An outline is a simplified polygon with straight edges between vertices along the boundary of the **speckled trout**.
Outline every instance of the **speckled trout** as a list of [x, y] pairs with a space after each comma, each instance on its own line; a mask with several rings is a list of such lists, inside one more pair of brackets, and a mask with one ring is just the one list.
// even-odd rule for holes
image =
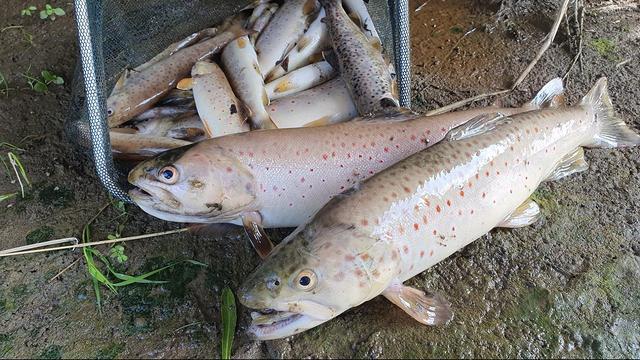
[[338, 197], [324, 207], [311, 222], [298, 228], [280, 244], [246, 281], [237, 294], [246, 307], [263, 311], [254, 313], [250, 332], [260, 339], [271, 339], [289, 336], [326, 322], [345, 311], [381, 294], [421, 323], [435, 325], [448, 322], [453, 316], [445, 299], [404, 285], [403, 282], [432, 266], [496, 227], [520, 227], [534, 222], [540, 215], [538, 205], [529, 198], [541, 182], [558, 179], [587, 168], [582, 147], [618, 147], [640, 145], [640, 137], [615, 116], [606, 89], [606, 80], [601, 79], [578, 106], [534, 111], [507, 117], [481, 117], [453, 130], [448, 136], [452, 141], [445, 141], [409, 157], [366, 181], [357, 189]]
[[283, 129], [249, 132], [205, 140], [194, 145], [172, 150], [140, 164], [129, 173], [128, 181], [137, 187], [129, 193], [133, 201], [149, 214], [168, 221], [199, 223], [241, 223], [253, 232], [264, 227], [292, 227], [307, 222], [315, 212], [334, 196], [393, 164], [441, 140], [449, 130], [487, 111], [499, 111], [505, 114], [512, 114], [543, 106], [562, 91], [561, 81], [557, 78], [544, 87], [532, 102], [521, 108], [475, 109], [429, 117], [406, 113], [394, 117], [369, 120], [357, 120], [321, 127]]
[[383, 56], [379, 40], [367, 37], [349, 17], [343, 8], [341, 0], [319, 0], [326, 11], [325, 21], [328, 29], [333, 49], [335, 53], [341, 74], [347, 85], [360, 115], [367, 116], [399, 106], [397, 86], [389, 71], [389, 64]]
[[[335, 69], [327, 61], [321, 61], [308, 65], [293, 71], [265, 85], [265, 89], [270, 100], [276, 100], [283, 97], [286, 97], [299, 92], [310, 89], [327, 81], [335, 77], [336, 73]], [[347, 95], [350, 100], [350, 94]]]
[[172, 89], [178, 81], [188, 75], [195, 62], [204, 59], [221, 50], [227, 43], [240, 36], [247, 34], [249, 30], [241, 28], [238, 24], [212, 38], [181, 49], [170, 55], [139, 71], [130, 71], [118, 81], [114, 90], [107, 100], [107, 107], [108, 123], [110, 127], [118, 126], [150, 108]]

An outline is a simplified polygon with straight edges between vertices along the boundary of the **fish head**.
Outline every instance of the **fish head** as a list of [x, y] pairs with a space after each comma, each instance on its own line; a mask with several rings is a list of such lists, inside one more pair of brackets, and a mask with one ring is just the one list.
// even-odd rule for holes
[[245, 281], [238, 292], [239, 301], [245, 306], [254, 310], [251, 315], [253, 320], [248, 330], [249, 334], [260, 340], [267, 340], [287, 337], [309, 329], [332, 319], [348, 309], [368, 300], [382, 291], [374, 293], [378, 287], [368, 273], [356, 250], [347, 251], [353, 243], [354, 237], [361, 236], [350, 226], [342, 225], [321, 229], [312, 224], [300, 227], [279, 244]]
[[146, 212], [154, 216], [167, 221], [199, 223], [211, 223], [228, 222], [235, 219], [244, 211], [252, 211], [255, 200], [255, 180], [250, 170], [235, 157], [219, 147], [203, 143], [197, 143], [166, 151], [149, 160], [142, 162], [129, 173], [128, 182], [137, 187], [128, 192], [132, 200]]
[[125, 92], [116, 92], [109, 96], [107, 100], [107, 120], [110, 126], [116, 126], [128, 120], [131, 116], [129, 115], [133, 109], [130, 103], [130, 96]]

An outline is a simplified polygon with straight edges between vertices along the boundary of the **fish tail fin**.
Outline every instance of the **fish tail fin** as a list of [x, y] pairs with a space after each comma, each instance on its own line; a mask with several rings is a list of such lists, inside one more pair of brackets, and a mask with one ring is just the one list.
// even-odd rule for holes
[[581, 101], [580, 105], [589, 108], [594, 114], [596, 125], [596, 133], [591, 142], [584, 146], [607, 148], [636, 146], [640, 144], [640, 135], [634, 131], [620, 118], [615, 113], [607, 88], [607, 81], [606, 77], [601, 77]]
[[544, 108], [553, 108], [564, 104], [564, 91], [565, 91], [562, 79], [558, 77], [548, 82], [540, 89], [532, 100], [527, 103], [524, 107], [533, 110]]

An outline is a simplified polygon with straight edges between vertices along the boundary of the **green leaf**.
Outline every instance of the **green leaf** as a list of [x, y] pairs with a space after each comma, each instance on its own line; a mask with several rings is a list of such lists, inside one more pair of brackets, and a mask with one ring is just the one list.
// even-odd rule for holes
[[52, 6], [50, 4], [46, 4], [45, 7], [47, 11], [52, 10]]
[[37, 10], [37, 7], [32, 5], [33, 6], [30, 6], [29, 5], [28, 10], [35, 11]]
[[45, 93], [43, 92], [47, 92], [48, 88], [46, 84], [42, 82], [38, 81], [33, 85], [33, 89], [38, 92]]
[[230, 359], [237, 318], [236, 306], [234, 294], [229, 287], [225, 287], [222, 292], [222, 297], [221, 314], [222, 320], [221, 359]]
[[54, 84], [59, 85], [63, 85], [64, 83], [64, 79], [62, 77], [56, 76], [54, 80], [53, 81]]
[[53, 12], [58, 16], [62, 16], [65, 15], [65, 11], [63, 9], [59, 8], [55, 8], [54, 10], [53, 8]]
[[108, 234], [110, 235], [107, 235], [107, 239], [110, 240], [114, 240], [118, 238], [114, 235], [112, 234]]
[[43, 70], [41, 73], [42, 76], [45, 81], [51, 81], [55, 79], [55, 76], [50, 72], [46, 70]]
[[4, 194], [0, 195], [0, 202], [7, 200], [14, 197], [18, 195], [18, 192], [13, 192], [15, 193]]
[[48, 15], [46, 10], [41, 10], [43, 11], [40, 11], [39, 15], [41, 19], [45, 19], [49, 16]]

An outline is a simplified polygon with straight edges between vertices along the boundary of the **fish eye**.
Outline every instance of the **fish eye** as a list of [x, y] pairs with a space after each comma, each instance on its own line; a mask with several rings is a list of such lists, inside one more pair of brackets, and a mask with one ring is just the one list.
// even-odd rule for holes
[[317, 277], [315, 273], [311, 270], [305, 269], [298, 274], [296, 278], [296, 287], [300, 289], [305, 291], [309, 291], [315, 288], [317, 281]]
[[177, 182], [178, 178], [178, 172], [176, 168], [172, 166], [166, 166], [159, 170], [158, 176], [162, 182], [164, 182], [168, 184], [174, 184]]
[[114, 110], [110, 108], [108, 109], [107, 110], [107, 114], [108, 116], [112, 116], [114, 114]]

